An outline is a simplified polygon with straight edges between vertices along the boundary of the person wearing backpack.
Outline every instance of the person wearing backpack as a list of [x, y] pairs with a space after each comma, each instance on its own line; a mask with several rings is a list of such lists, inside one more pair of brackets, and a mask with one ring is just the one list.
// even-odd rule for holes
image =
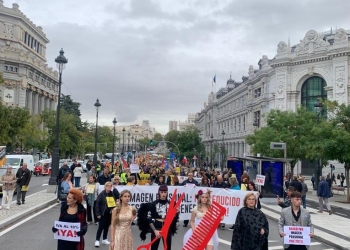
[[68, 168], [68, 163], [66, 162], [64, 162], [62, 166], [59, 170], [56, 181], [57, 183], [57, 199], [58, 201], [56, 202], [59, 202], [59, 199], [61, 191], [61, 181], [65, 174], [67, 173], [71, 173], [71, 171], [69, 167]]

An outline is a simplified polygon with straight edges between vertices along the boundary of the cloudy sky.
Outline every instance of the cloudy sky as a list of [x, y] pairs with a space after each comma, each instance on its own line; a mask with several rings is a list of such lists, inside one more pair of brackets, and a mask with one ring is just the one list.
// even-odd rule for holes
[[[81, 103], [82, 119], [94, 122], [95, 116], [94, 103], [98, 97], [102, 105], [100, 112], [100, 124], [111, 125], [113, 118], [117, 117], [118, 125], [139, 124], [146, 119], [161, 133], [167, 133], [169, 120], [185, 120], [188, 113], [195, 113], [201, 110], [212, 88], [211, 81], [213, 76], [217, 74], [217, 89], [225, 85], [232, 70], [232, 78], [239, 81], [243, 75], [247, 75], [249, 65], [256, 67], [261, 55], [267, 55], [271, 60], [275, 55], [278, 42], [290, 40], [292, 45], [298, 43], [304, 36], [308, 30], [326, 31], [336, 27], [350, 29], [350, 17], [348, 13], [350, 1], [338, 0], [293, 0], [168, 0], [62, 0], [58, 1], [38, 0], [14, 0], [19, 4], [20, 10], [36, 24], [42, 26], [50, 41], [47, 52], [48, 65], [54, 66], [54, 60], [62, 46], [69, 61], [63, 75], [64, 82], [63, 93], [73, 95], [73, 99]], [[12, 7], [12, 2], [5, 0], [3, 5]]]

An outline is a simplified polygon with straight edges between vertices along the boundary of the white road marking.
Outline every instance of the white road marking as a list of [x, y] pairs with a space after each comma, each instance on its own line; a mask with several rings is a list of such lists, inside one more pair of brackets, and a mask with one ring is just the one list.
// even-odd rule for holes
[[347, 217], [347, 215], [342, 213], [336, 212], [334, 213], [337, 214]]
[[276, 246], [270, 247], [269, 245], [268, 249], [271, 250], [285, 249], [282, 247], [284, 246]]
[[[231, 242], [229, 241], [224, 240], [219, 238], [219, 242], [220, 242], [227, 245], [231, 245]], [[0, 234], [0, 236], [1, 236], [1, 235]]]
[[25, 219], [4, 230], [5, 231], [0, 232], [0, 237], [14, 229], [28, 221], [37, 216], [58, 205], [58, 203], [54, 203], [56, 204], [49, 206], [49, 207], [44, 209]]
[[42, 184], [42, 186], [48, 186], [50, 184]]

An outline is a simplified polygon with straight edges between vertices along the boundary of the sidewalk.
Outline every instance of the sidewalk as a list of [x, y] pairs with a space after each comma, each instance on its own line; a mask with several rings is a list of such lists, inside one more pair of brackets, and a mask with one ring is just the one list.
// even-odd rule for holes
[[[334, 195], [333, 197], [329, 198], [329, 202], [331, 207], [336, 207], [344, 209], [350, 211], [350, 203], [345, 203], [346, 201], [346, 197], [347, 191], [345, 188], [345, 195], [343, 191], [336, 192], [338, 191], [333, 191]], [[311, 176], [305, 176], [305, 182], [308, 186], [308, 190], [309, 190], [306, 195], [306, 199], [312, 201], [317, 202], [318, 204], [319, 201], [317, 196], [317, 192], [314, 190], [313, 189], [311, 180]]]
[[12, 201], [10, 210], [4, 209], [0, 210], [0, 230], [1, 230], [13, 223], [20, 220], [25, 217], [29, 216], [29, 215], [38, 211], [56, 202], [57, 198], [56, 199], [57, 195], [53, 193], [48, 193], [44, 190], [27, 196], [25, 204], [17, 205], [16, 201]]
[[[10, 210], [4, 209], [0, 210], [0, 230], [1, 230], [14, 223], [30, 215], [43, 209], [56, 202], [57, 202], [57, 194], [51, 192], [47, 192], [47, 190], [45, 190], [26, 196], [26, 200], [25, 204], [17, 205], [16, 201], [12, 201]], [[87, 182], [85, 175], [81, 179], [81, 187], [83, 187]]]

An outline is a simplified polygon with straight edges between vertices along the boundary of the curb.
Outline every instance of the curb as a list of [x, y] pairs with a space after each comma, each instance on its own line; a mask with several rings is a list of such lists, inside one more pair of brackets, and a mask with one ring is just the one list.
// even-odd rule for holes
[[52, 199], [47, 201], [41, 204], [35, 206], [20, 213], [10, 217], [4, 221], [3, 220], [0, 224], [0, 230], [2, 230], [6, 228], [8, 226], [20, 220], [24, 217], [26, 217], [43, 209], [55, 203], [57, 199], [55, 198]]
[[[337, 204], [333, 204], [337, 201], [333, 201], [331, 205], [331, 202], [330, 205], [331, 207], [335, 207], [340, 209], [344, 209], [345, 210], [350, 211], [350, 207], [344, 207]], [[319, 202], [316, 200], [306, 198], [306, 201], [309, 201], [317, 203]], [[335, 197], [330, 197], [333, 198]]]
[[[349, 250], [349, 248], [345, 248], [340, 245], [336, 244], [335, 242], [329, 241], [327, 239], [320, 237], [316, 235], [313, 238], [330, 246], [340, 250]], [[274, 221], [278, 222], [279, 220], [269, 215], [265, 214], [266, 217]]]

